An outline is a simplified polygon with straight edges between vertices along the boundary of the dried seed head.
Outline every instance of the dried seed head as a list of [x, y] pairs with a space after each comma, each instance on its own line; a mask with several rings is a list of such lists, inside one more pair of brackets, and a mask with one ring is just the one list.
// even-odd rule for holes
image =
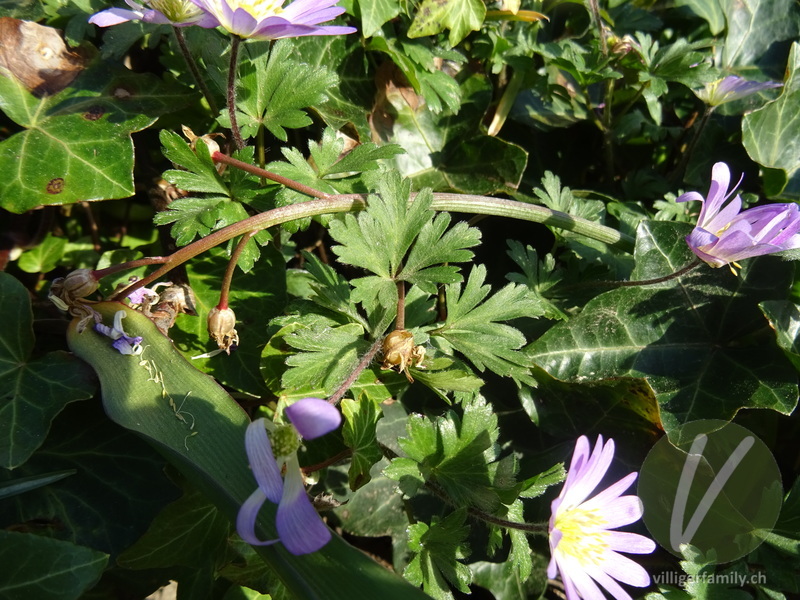
[[209, 334], [217, 343], [220, 349], [229, 354], [231, 347], [237, 346], [239, 342], [238, 334], [235, 328], [236, 322], [235, 312], [229, 308], [221, 309], [215, 307], [209, 312], [207, 321]]
[[[51, 289], [51, 294], [59, 297], [69, 304], [69, 300], [83, 298], [97, 291], [99, 283], [91, 269], [78, 269], [68, 274], [65, 278], [54, 280]], [[64, 298], [66, 294], [69, 298]]]
[[389, 369], [396, 367], [398, 371], [405, 374], [410, 383], [414, 381], [408, 371], [408, 367], [420, 367], [425, 357], [425, 348], [422, 346], [414, 346], [414, 335], [408, 330], [401, 329], [393, 331], [385, 337], [382, 346], [383, 359], [382, 368]]

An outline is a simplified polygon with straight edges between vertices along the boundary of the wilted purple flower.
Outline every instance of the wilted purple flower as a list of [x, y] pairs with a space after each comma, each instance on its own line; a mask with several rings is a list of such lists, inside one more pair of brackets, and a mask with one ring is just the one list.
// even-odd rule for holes
[[712, 107], [743, 98], [763, 90], [781, 87], [782, 83], [772, 81], [762, 82], [747, 80], [737, 76], [731, 75], [706, 85], [704, 88], [696, 92], [697, 96], [707, 104]]
[[600, 435], [592, 452], [587, 437], [581, 436], [577, 442], [565, 483], [560, 494], [551, 504], [552, 515], [549, 523], [551, 558], [547, 571], [548, 577], [553, 578], [560, 573], [568, 600], [605, 598], [598, 584], [604, 588], [617, 600], [631, 600], [630, 595], [619, 585], [618, 581], [637, 587], [647, 587], [651, 578], [643, 567], [618, 552], [649, 554], [657, 547], [652, 540], [637, 534], [612, 530], [639, 520], [643, 513], [642, 503], [636, 495], [621, 496], [638, 476], [633, 472], [587, 500], [606, 474], [614, 455], [614, 442], [610, 439], [604, 444]]
[[341, 26], [319, 26], [319, 24], [330, 20], [343, 13], [345, 9], [336, 5], [339, 0], [296, 0], [284, 8], [284, 0], [263, 0], [256, 2], [249, 0], [191, 0], [199, 7], [217, 20], [222, 27], [231, 33], [244, 38], [265, 39], [274, 39], [315, 35], [336, 35], [354, 33], [356, 28]]
[[711, 184], [706, 199], [698, 192], [688, 192], [678, 197], [676, 202], [701, 201], [703, 205], [695, 228], [686, 240], [692, 251], [700, 258], [713, 267], [719, 267], [742, 259], [800, 247], [800, 210], [795, 203], [765, 205], [741, 211], [742, 203], [740, 196], [736, 195], [724, 206], [725, 202], [736, 192], [735, 188], [729, 192], [730, 171], [726, 163], [718, 162], [713, 167]]
[[127, 335], [122, 326], [122, 319], [126, 317], [125, 310], [119, 310], [115, 314], [113, 327], [109, 327], [101, 323], [94, 324], [94, 330], [114, 340], [112, 347], [122, 354], [129, 355], [138, 355], [142, 353], [143, 349], [141, 345], [143, 338], [140, 336], [133, 337]]
[[124, 0], [132, 10], [113, 8], [98, 12], [90, 18], [89, 22], [101, 27], [107, 27], [133, 20], [139, 20], [147, 23], [160, 24], [168, 24], [180, 27], [195, 25], [206, 28], [213, 28], [219, 26], [218, 20], [205, 13], [189, 0], [143, 0], [139, 2], [132, 0]]
[[[312, 553], [323, 547], [331, 538], [331, 534], [312, 505], [305, 490], [303, 476], [296, 453], [300, 443], [300, 438], [313, 439], [336, 429], [342, 420], [338, 410], [326, 401], [316, 398], [303, 398], [284, 410], [292, 425], [277, 426], [262, 418], [251, 423], [246, 430], [245, 446], [249, 461], [258, 487], [244, 503], [237, 516], [237, 530], [241, 538], [252, 545], [267, 545], [282, 542], [289, 552], [295, 555]], [[256, 536], [255, 529], [258, 514], [266, 499], [278, 504], [276, 524], [279, 539], [262, 541]], [[286, 470], [282, 479], [281, 472], [284, 465]], [[267, 428], [271, 431], [268, 437]]]

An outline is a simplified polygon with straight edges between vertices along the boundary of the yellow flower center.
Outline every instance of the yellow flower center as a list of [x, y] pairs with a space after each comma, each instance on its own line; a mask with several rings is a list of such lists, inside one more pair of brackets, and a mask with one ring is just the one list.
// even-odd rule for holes
[[184, 23], [200, 15], [201, 11], [198, 7], [188, 0], [150, 0], [149, 4], [154, 9], [165, 15], [168, 19], [174, 23]]
[[558, 552], [571, 556], [581, 563], [587, 563], [596, 565], [602, 562], [602, 557], [608, 552], [608, 531], [604, 528], [607, 522], [596, 510], [587, 510], [579, 507], [557, 513], [554, 527], [561, 532], [562, 536], [556, 548]]
[[257, 20], [262, 20], [268, 17], [276, 16], [283, 12], [283, 8], [284, 0], [236, 0], [229, 1], [229, 5], [234, 11], [239, 8], [243, 9], [251, 15]]

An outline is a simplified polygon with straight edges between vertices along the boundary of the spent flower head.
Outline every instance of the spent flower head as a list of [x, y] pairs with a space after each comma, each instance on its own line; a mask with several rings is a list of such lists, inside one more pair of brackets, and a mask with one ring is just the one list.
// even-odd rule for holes
[[733, 74], [722, 79], [709, 83], [703, 88], [695, 92], [698, 97], [711, 107], [715, 107], [725, 103], [735, 101], [764, 90], [780, 87], [784, 84], [772, 81], [762, 82], [746, 80]]
[[551, 504], [552, 513], [549, 525], [551, 557], [547, 572], [551, 579], [560, 573], [568, 600], [604, 598], [598, 584], [618, 600], [631, 600], [630, 596], [617, 582], [643, 588], [650, 584], [650, 577], [643, 567], [618, 552], [649, 554], [657, 547], [652, 540], [641, 535], [612, 530], [638, 521], [643, 513], [642, 503], [636, 495], [622, 495], [638, 476], [635, 471], [587, 500], [606, 474], [614, 455], [614, 441], [609, 439], [606, 443], [600, 435], [592, 452], [588, 438], [581, 436], [577, 442], [565, 483], [560, 494]]
[[713, 267], [718, 267], [747, 258], [800, 247], [800, 210], [795, 203], [764, 205], [742, 211], [742, 201], [735, 188], [729, 191], [730, 183], [730, 170], [724, 162], [718, 162], [712, 168], [712, 182], [706, 197], [695, 191], [685, 193], [677, 198], [676, 202], [699, 201], [703, 203], [696, 226], [686, 240], [692, 251], [701, 259]]
[[318, 24], [331, 20], [343, 13], [345, 9], [336, 5], [339, 0], [296, 0], [284, 8], [284, 0], [191, 0], [203, 11], [217, 20], [220, 25], [229, 32], [244, 38], [265, 39], [264, 40], [315, 35], [337, 35], [353, 33], [356, 28], [341, 26], [322, 26]]
[[208, 14], [201, 10], [189, 0], [143, 0], [139, 2], [132, 0], [125, 0], [131, 10], [116, 8], [108, 9], [95, 14], [90, 18], [89, 22], [101, 27], [113, 26], [124, 22], [139, 20], [147, 23], [160, 24], [168, 24], [180, 27], [195, 25], [206, 28], [213, 28], [219, 26], [218, 21]]
[[[248, 426], [245, 437], [245, 449], [258, 487], [242, 505], [237, 517], [237, 530], [241, 538], [252, 545], [268, 545], [280, 542], [294, 555], [308, 554], [320, 550], [331, 538], [331, 534], [312, 505], [306, 492], [297, 454], [301, 439], [313, 439], [336, 429], [341, 421], [341, 415], [334, 406], [319, 398], [303, 398], [284, 410], [292, 425], [275, 425], [262, 418], [253, 422]], [[261, 540], [256, 536], [255, 527], [259, 511], [266, 500], [277, 504], [276, 527], [279, 538], [274, 540]], [[285, 476], [281, 478], [281, 471], [285, 466]]]

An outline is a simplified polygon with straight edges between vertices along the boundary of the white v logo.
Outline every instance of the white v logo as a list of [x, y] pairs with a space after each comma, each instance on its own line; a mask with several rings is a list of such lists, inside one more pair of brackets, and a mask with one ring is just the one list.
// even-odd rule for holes
[[713, 503], [736, 468], [741, 462], [754, 443], [754, 436], [749, 436], [743, 439], [716, 475], [696, 509], [684, 531], [680, 531], [684, 520], [688, 497], [695, 474], [707, 442], [707, 435], [700, 434], [695, 437], [683, 468], [676, 493], [670, 524], [670, 543], [674, 551], [680, 552], [680, 544], [690, 543]]

